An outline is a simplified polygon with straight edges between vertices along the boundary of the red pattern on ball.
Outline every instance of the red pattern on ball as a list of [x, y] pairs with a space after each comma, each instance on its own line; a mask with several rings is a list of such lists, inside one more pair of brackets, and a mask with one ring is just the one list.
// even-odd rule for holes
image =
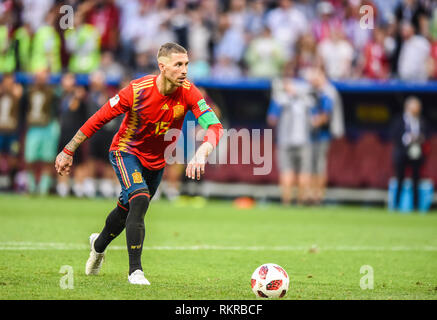
[[282, 273], [285, 277], [286, 278], [288, 278], [288, 276], [284, 269], [278, 266], [275, 266], [276, 269]]
[[266, 276], [268, 272], [268, 267], [266, 266], [262, 266], [259, 271], [259, 275], [261, 279], [265, 280], [266, 278]]
[[271, 281], [268, 285], [267, 283], [266, 289], [269, 290], [277, 290], [281, 287], [282, 283], [282, 280], [275, 280]]

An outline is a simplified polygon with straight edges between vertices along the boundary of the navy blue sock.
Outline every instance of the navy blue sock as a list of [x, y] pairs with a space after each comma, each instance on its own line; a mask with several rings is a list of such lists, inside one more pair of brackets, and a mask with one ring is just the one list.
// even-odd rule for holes
[[149, 205], [149, 196], [147, 192], [142, 192], [138, 192], [130, 196], [129, 205], [129, 212], [126, 221], [126, 237], [129, 260], [129, 274], [139, 269], [142, 270], [141, 259], [142, 249], [145, 236], [145, 229], [144, 218]]
[[128, 211], [124, 208], [117, 204], [117, 207], [111, 211], [106, 220], [105, 225], [99, 236], [94, 243], [94, 248], [98, 253], [102, 253], [110, 243], [114, 239], [122, 232], [125, 227], [126, 221], [128, 215]]

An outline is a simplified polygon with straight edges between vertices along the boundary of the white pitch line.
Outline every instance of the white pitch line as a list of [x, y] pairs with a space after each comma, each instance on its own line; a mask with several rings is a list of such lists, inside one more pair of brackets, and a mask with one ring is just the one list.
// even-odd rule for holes
[[[204, 250], [227, 251], [307, 251], [313, 248], [323, 251], [408, 251], [420, 251], [437, 252], [437, 246], [354, 246], [350, 245], [332, 246], [325, 246], [317, 247], [300, 245], [296, 246], [233, 246], [211, 245], [193, 245], [189, 246], [144, 246], [142, 250], [171, 251], [195, 251]], [[40, 242], [19, 242], [9, 241], [7, 242], [0, 242], [0, 251], [5, 250], [14, 251], [37, 250], [88, 250], [90, 245], [77, 243]], [[108, 250], [126, 250], [126, 246], [109, 245]]]

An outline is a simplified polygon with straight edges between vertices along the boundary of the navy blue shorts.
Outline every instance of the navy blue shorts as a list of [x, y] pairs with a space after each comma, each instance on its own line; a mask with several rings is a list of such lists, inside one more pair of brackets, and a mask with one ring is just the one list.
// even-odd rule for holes
[[153, 171], [145, 168], [140, 161], [135, 155], [119, 151], [111, 151], [109, 154], [109, 158], [120, 182], [122, 189], [119, 200], [120, 204], [127, 208], [129, 201], [129, 195], [140, 189], [145, 189], [145, 193], [149, 195], [151, 199], [155, 193], [160, 183], [164, 169]]

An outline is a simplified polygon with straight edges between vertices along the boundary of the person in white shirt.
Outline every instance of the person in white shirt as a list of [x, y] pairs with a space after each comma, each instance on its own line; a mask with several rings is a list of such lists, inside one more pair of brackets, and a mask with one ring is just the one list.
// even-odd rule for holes
[[408, 22], [403, 22], [401, 29], [403, 40], [400, 52], [398, 64], [398, 74], [400, 79], [408, 81], [424, 81], [428, 80], [431, 61], [430, 52], [431, 54], [431, 47], [429, 42], [425, 37], [416, 34], [413, 25]]
[[283, 44], [287, 55], [289, 58], [293, 58], [296, 43], [300, 36], [307, 32], [308, 28], [308, 22], [305, 16], [298, 8], [294, 6], [294, 1], [288, 0], [280, 0], [278, 7], [268, 12], [266, 16], [266, 24], [272, 32], [273, 37]]
[[343, 32], [340, 30], [331, 29], [330, 36], [321, 42], [318, 47], [317, 52], [320, 64], [322, 65], [327, 74], [328, 78], [335, 80], [346, 79], [351, 76], [352, 63], [354, 55], [354, 51], [352, 45], [346, 40], [344, 38]]
[[[308, 94], [311, 89], [306, 82], [290, 79], [292, 78], [284, 77], [279, 79], [275, 79], [272, 84], [272, 99], [268, 111], [267, 122], [269, 126], [277, 128], [277, 155], [279, 174], [279, 182], [281, 193], [281, 201], [283, 205], [287, 206], [291, 204], [296, 197], [297, 204], [307, 204], [310, 196], [311, 168], [312, 159], [310, 137], [310, 107], [312, 102]], [[297, 193], [295, 197], [293, 190]]]

